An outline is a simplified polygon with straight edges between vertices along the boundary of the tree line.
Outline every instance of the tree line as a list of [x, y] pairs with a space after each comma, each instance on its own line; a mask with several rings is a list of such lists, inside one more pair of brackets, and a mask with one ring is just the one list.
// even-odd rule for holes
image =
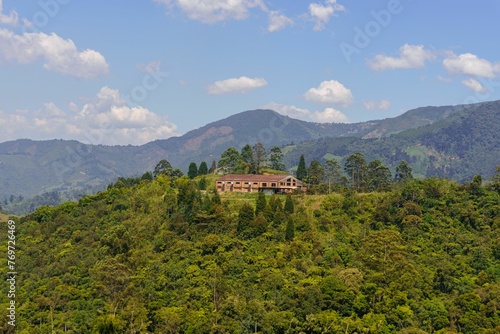
[[[202, 193], [197, 182], [164, 164], [148, 177], [119, 179], [102, 192], [54, 207], [42, 207], [19, 220], [17, 227], [19, 283], [16, 298], [19, 321], [15, 333], [288, 333], [495, 333], [500, 330], [500, 171], [489, 184], [483, 184], [480, 175], [463, 185], [447, 180], [433, 178], [401, 182], [386, 191], [361, 192], [347, 189], [327, 195], [275, 195], [230, 193], [218, 194], [213, 187]], [[0, 320], [0, 331], [10, 333], [6, 318]], [[0, 235], [0, 241], [5, 243], [5, 235]]]
[[[394, 177], [389, 169], [379, 159], [367, 162], [361, 152], [356, 152], [346, 158], [343, 167], [336, 159], [328, 159], [322, 164], [317, 160], [313, 159], [307, 167], [304, 155], [300, 156], [295, 174], [298, 179], [308, 184], [310, 193], [329, 193], [333, 190], [338, 190], [344, 188], [349, 188], [359, 191], [387, 190], [393, 183], [404, 182], [413, 178], [412, 169], [406, 161], [402, 160], [396, 167]], [[261, 174], [267, 168], [276, 171], [288, 171], [283, 161], [283, 153], [279, 147], [275, 146], [268, 150], [259, 142], [252, 146], [248, 143], [239, 152], [235, 147], [230, 147], [223, 152], [217, 164], [213, 161], [210, 170], [205, 162], [201, 162], [199, 168], [195, 162], [190, 163], [188, 169], [188, 178], [193, 179], [197, 176], [215, 173], [227, 174], [231, 173], [242, 174]]]

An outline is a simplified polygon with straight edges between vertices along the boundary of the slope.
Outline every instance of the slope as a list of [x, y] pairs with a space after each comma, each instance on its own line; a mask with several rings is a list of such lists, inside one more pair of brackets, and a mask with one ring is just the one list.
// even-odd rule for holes
[[[496, 165], [500, 164], [500, 101], [465, 106], [462, 106], [448, 117], [437, 121], [432, 124], [413, 129], [407, 130], [379, 139], [341, 138], [325, 138], [314, 141], [305, 142], [287, 151], [286, 159], [288, 164], [292, 165], [297, 163], [300, 155], [304, 153], [308, 160], [316, 159], [322, 161], [332, 156], [342, 161], [349, 155], [355, 152], [362, 152], [368, 160], [380, 159], [388, 166], [395, 167], [401, 160], [405, 160], [411, 164], [418, 177], [435, 176], [452, 178], [462, 182], [471, 180], [472, 176], [479, 174], [486, 178], [493, 177]], [[410, 111], [405, 117], [411, 116]]]
[[[257, 194], [202, 195], [189, 180], [181, 179], [172, 187], [166, 179], [159, 178], [129, 187], [118, 184], [103, 192], [54, 208], [44, 207], [16, 222], [17, 255], [16, 268], [16, 333], [282, 333], [434, 333], [438, 332], [497, 333], [500, 327], [500, 248], [499, 193], [486, 187], [473, 190], [445, 180], [414, 181], [390, 192], [358, 194], [348, 192], [326, 196], [290, 196], [291, 209], [284, 209], [280, 196], [267, 197], [265, 210], [255, 217]], [[9, 333], [8, 316], [0, 318], [0, 332]], [[10, 306], [6, 296], [0, 303], [4, 310]], [[2, 233], [0, 242], [7, 244], [8, 233]], [[2, 295], [7, 296], [8, 284], [2, 284]]]

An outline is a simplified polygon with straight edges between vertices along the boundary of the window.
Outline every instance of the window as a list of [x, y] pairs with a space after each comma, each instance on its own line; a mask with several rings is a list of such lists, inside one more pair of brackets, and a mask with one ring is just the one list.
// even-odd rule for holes
[[262, 184], [263, 187], [266, 187], [267, 185], [266, 181], [265, 183], [264, 181]]
[[276, 187], [276, 183], [271, 183], [271, 187]]

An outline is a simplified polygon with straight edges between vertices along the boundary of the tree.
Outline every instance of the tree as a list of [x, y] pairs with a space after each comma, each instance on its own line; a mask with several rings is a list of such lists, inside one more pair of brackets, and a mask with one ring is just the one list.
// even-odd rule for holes
[[412, 169], [408, 164], [408, 163], [404, 160], [400, 162], [396, 168], [396, 171], [394, 179], [397, 182], [405, 182], [409, 180], [413, 179], [412, 170]]
[[364, 157], [361, 152], [357, 152], [350, 155], [346, 160], [344, 168], [346, 172], [350, 177], [351, 187], [355, 189], [360, 190], [363, 188], [365, 179], [366, 169], [366, 162]]
[[204, 176], [202, 176], [198, 183], [198, 186], [200, 190], [206, 190], [208, 182], [206, 177]]
[[241, 236], [244, 236], [253, 223], [254, 217], [254, 210], [251, 205], [247, 204], [249, 203], [244, 203], [242, 207], [240, 209], [238, 213], [237, 233]]
[[232, 172], [238, 164], [240, 160], [240, 155], [238, 151], [233, 147], [230, 147], [224, 151], [221, 156], [221, 158], [219, 161], [218, 167], [223, 169], [228, 173]]
[[300, 158], [297, 170], [296, 175], [299, 180], [304, 181], [307, 176], [307, 172], [306, 167], [304, 155], [302, 154], [300, 157]]
[[173, 168], [169, 162], [165, 159], [162, 159], [156, 166], [154, 170], [153, 175], [156, 179], [156, 177], [161, 174], [166, 175], [172, 174]]
[[263, 212], [259, 212], [256, 216], [253, 222], [251, 236], [255, 237], [264, 233], [267, 231], [267, 224], [268, 224], [266, 219], [264, 216]]
[[176, 185], [178, 190], [177, 200], [178, 198], [178, 205], [179, 209], [183, 214], [186, 221], [191, 221], [198, 209], [201, 203], [201, 193], [197, 188], [194, 182], [185, 177], [180, 178], [176, 181]]
[[323, 177], [323, 168], [320, 163], [316, 160], [312, 160], [309, 167], [307, 171], [307, 183], [311, 185], [315, 185], [319, 184]]
[[390, 170], [385, 166], [384, 166], [380, 160], [374, 160], [369, 163], [367, 170], [367, 186], [370, 191], [389, 188], [392, 178]]
[[149, 171], [145, 173], [144, 173], [141, 178], [141, 181], [152, 181], [153, 179], [153, 174]]
[[294, 239], [295, 233], [295, 227], [293, 219], [290, 217], [288, 217], [287, 222], [285, 234], [285, 240], [290, 241]]
[[241, 153], [241, 159], [245, 166], [244, 169], [249, 173], [253, 174], [256, 172], [256, 168], [254, 159], [254, 155], [252, 146], [248, 144], [247, 144], [242, 148]]
[[287, 214], [293, 214], [294, 212], [294, 205], [292, 197], [290, 194], [287, 194], [284, 207], [284, 212]]
[[188, 169], [188, 176], [190, 179], [194, 179], [198, 174], [198, 170], [197, 166], [195, 162], [191, 162]]
[[500, 193], [500, 165], [497, 165], [496, 168], [496, 172], [491, 181], [491, 188]]
[[281, 150], [278, 146], [275, 146], [271, 148], [271, 153], [270, 157], [271, 169], [283, 171], [285, 170], [285, 166], [283, 163], [283, 154]]
[[217, 168], [216, 166], [216, 162], [214, 159], [211, 164], [211, 166], [209, 172], [210, 174], [214, 174]]
[[331, 188], [332, 184], [340, 184], [342, 175], [341, 171], [341, 167], [339, 163], [335, 160], [327, 160], [323, 166], [324, 173], [324, 177], [329, 186], [329, 193], [331, 192]]
[[211, 200], [212, 204], [217, 205], [221, 205], [222, 203], [220, 196], [217, 190], [217, 189], [214, 188], [213, 193], [212, 199]]
[[265, 148], [264, 145], [260, 143], [256, 143], [253, 147], [253, 156], [255, 164], [255, 173], [259, 175], [261, 171], [261, 167], [263, 167], [266, 159], [267, 153]]
[[264, 192], [263, 193], [262, 191], [258, 193], [258, 198], [257, 196], [256, 202], [255, 215], [257, 216], [259, 213], [263, 213], [266, 207], [267, 203], [266, 198]]
[[201, 161], [198, 171], [198, 175], [204, 175], [208, 174], [208, 167], [206, 162], [204, 160], [202, 163]]

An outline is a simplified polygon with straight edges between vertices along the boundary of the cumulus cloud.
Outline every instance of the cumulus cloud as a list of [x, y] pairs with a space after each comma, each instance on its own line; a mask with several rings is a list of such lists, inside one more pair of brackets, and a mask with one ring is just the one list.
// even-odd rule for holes
[[220, 81], [217, 81], [212, 84], [208, 86], [207, 90], [209, 94], [215, 95], [219, 95], [229, 93], [235, 93], [233, 92], [243, 93], [253, 89], [261, 88], [268, 84], [266, 80], [262, 78], [251, 78], [244, 76], [237, 78], [232, 78]]
[[139, 145], [157, 139], [167, 138], [177, 134], [176, 126], [168, 121], [166, 117], [156, 114], [142, 106], [132, 107], [128, 106], [118, 90], [103, 86], [93, 101], [78, 107], [75, 103], [71, 103], [66, 112], [53, 103], [46, 103], [41, 109], [33, 111], [19, 110], [10, 114], [0, 111], [0, 131], [6, 134], [7, 138], [12, 140], [23, 137], [37, 139], [51, 139], [56, 138], [73, 139], [90, 144], [121, 145], [130, 144]]
[[329, 81], [324, 81], [316, 88], [311, 88], [304, 94], [304, 98], [309, 101], [317, 103], [325, 104], [329, 104], [340, 105], [346, 107], [353, 103], [353, 96], [351, 90], [347, 88], [342, 84], [334, 79]]
[[275, 111], [283, 115], [298, 119], [307, 120], [309, 117], [311, 113], [309, 110], [302, 108], [297, 107], [293, 105], [285, 105], [274, 102], [271, 102], [261, 108], [266, 109], [270, 109]]
[[278, 11], [271, 10], [266, 6], [262, 0], [155, 0], [155, 2], [166, 5], [170, 9], [177, 8], [181, 10], [189, 19], [199, 21], [206, 24], [213, 24], [229, 20], [243, 20], [247, 18], [252, 9], [258, 9], [267, 14], [269, 19], [269, 24], [267, 30], [271, 32], [277, 31], [282, 29], [289, 25], [293, 25], [293, 20]]
[[347, 123], [348, 119], [346, 115], [339, 111], [333, 108], [326, 108], [324, 111], [320, 112], [316, 112], [311, 115], [311, 119], [317, 122], [322, 123]]
[[19, 20], [17, 12], [12, 10], [8, 15], [4, 14], [3, 13], [3, 7], [2, 0], [0, 0], [0, 24], [10, 25], [15, 26], [17, 26], [19, 22]]
[[36, 33], [26, 33], [19, 35], [6, 29], [0, 29], [0, 59], [17, 62], [23, 64], [33, 63], [41, 59], [45, 69], [67, 75], [87, 79], [95, 78], [104, 75], [108, 73], [108, 65], [104, 57], [97, 51], [88, 49], [83, 51], [79, 51], [73, 41], [69, 39], [63, 39], [54, 33], [49, 35], [40, 32]]
[[466, 53], [459, 55], [451, 54], [443, 60], [443, 67], [449, 74], [468, 75], [480, 77], [493, 78], [496, 76], [496, 73], [500, 72], [500, 64], [494, 64], [487, 60], [470, 53]]
[[479, 81], [473, 78], [469, 78], [462, 81], [462, 83], [463, 85], [477, 93], [485, 93], [487, 90]]
[[393, 69], [403, 69], [424, 67], [426, 61], [435, 59], [435, 56], [433, 52], [425, 49], [423, 45], [414, 45], [404, 44], [399, 50], [399, 57], [392, 57], [384, 55], [377, 55], [372, 59], [367, 61], [367, 65], [372, 69], [376, 71], [381, 71]]
[[275, 111], [281, 114], [297, 119], [321, 123], [348, 123], [349, 121], [347, 116], [341, 112], [332, 108], [327, 108], [323, 111], [312, 112], [309, 110], [304, 108], [300, 108], [293, 105], [285, 105], [274, 102], [272, 102], [262, 107], [262, 108], [266, 109], [270, 109]]
[[337, 0], [326, 0], [324, 4], [314, 3], [309, 4], [309, 15], [315, 23], [313, 30], [318, 31], [323, 30], [328, 22], [329, 22], [330, 18], [340, 11], [345, 11], [345, 7], [341, 5], [337, 4]]
[[294, 23], [294, 21], [285, 15], [280, 13], [281, 12], [274, 11], [270, 11], [269, 14], [269, 20], [268, 31], [270, 32], [274, 32], [285, 28], [286, 26], [295, 24]]
[[368, 101], [366, 100], [362, 102], [365, 109], [370, 110], [386, 110], [390, 108], [391, 104], [389, 100], [373, 101]]
[[156, 2], [165, 4], [171, 8], [175, 5], [191, 19], [210, 24], [228, 20], [241, 20], [247, 17], [250, 9], [256, 7], [263, 6], [262, 1], [254, 0], [155, 0]]

